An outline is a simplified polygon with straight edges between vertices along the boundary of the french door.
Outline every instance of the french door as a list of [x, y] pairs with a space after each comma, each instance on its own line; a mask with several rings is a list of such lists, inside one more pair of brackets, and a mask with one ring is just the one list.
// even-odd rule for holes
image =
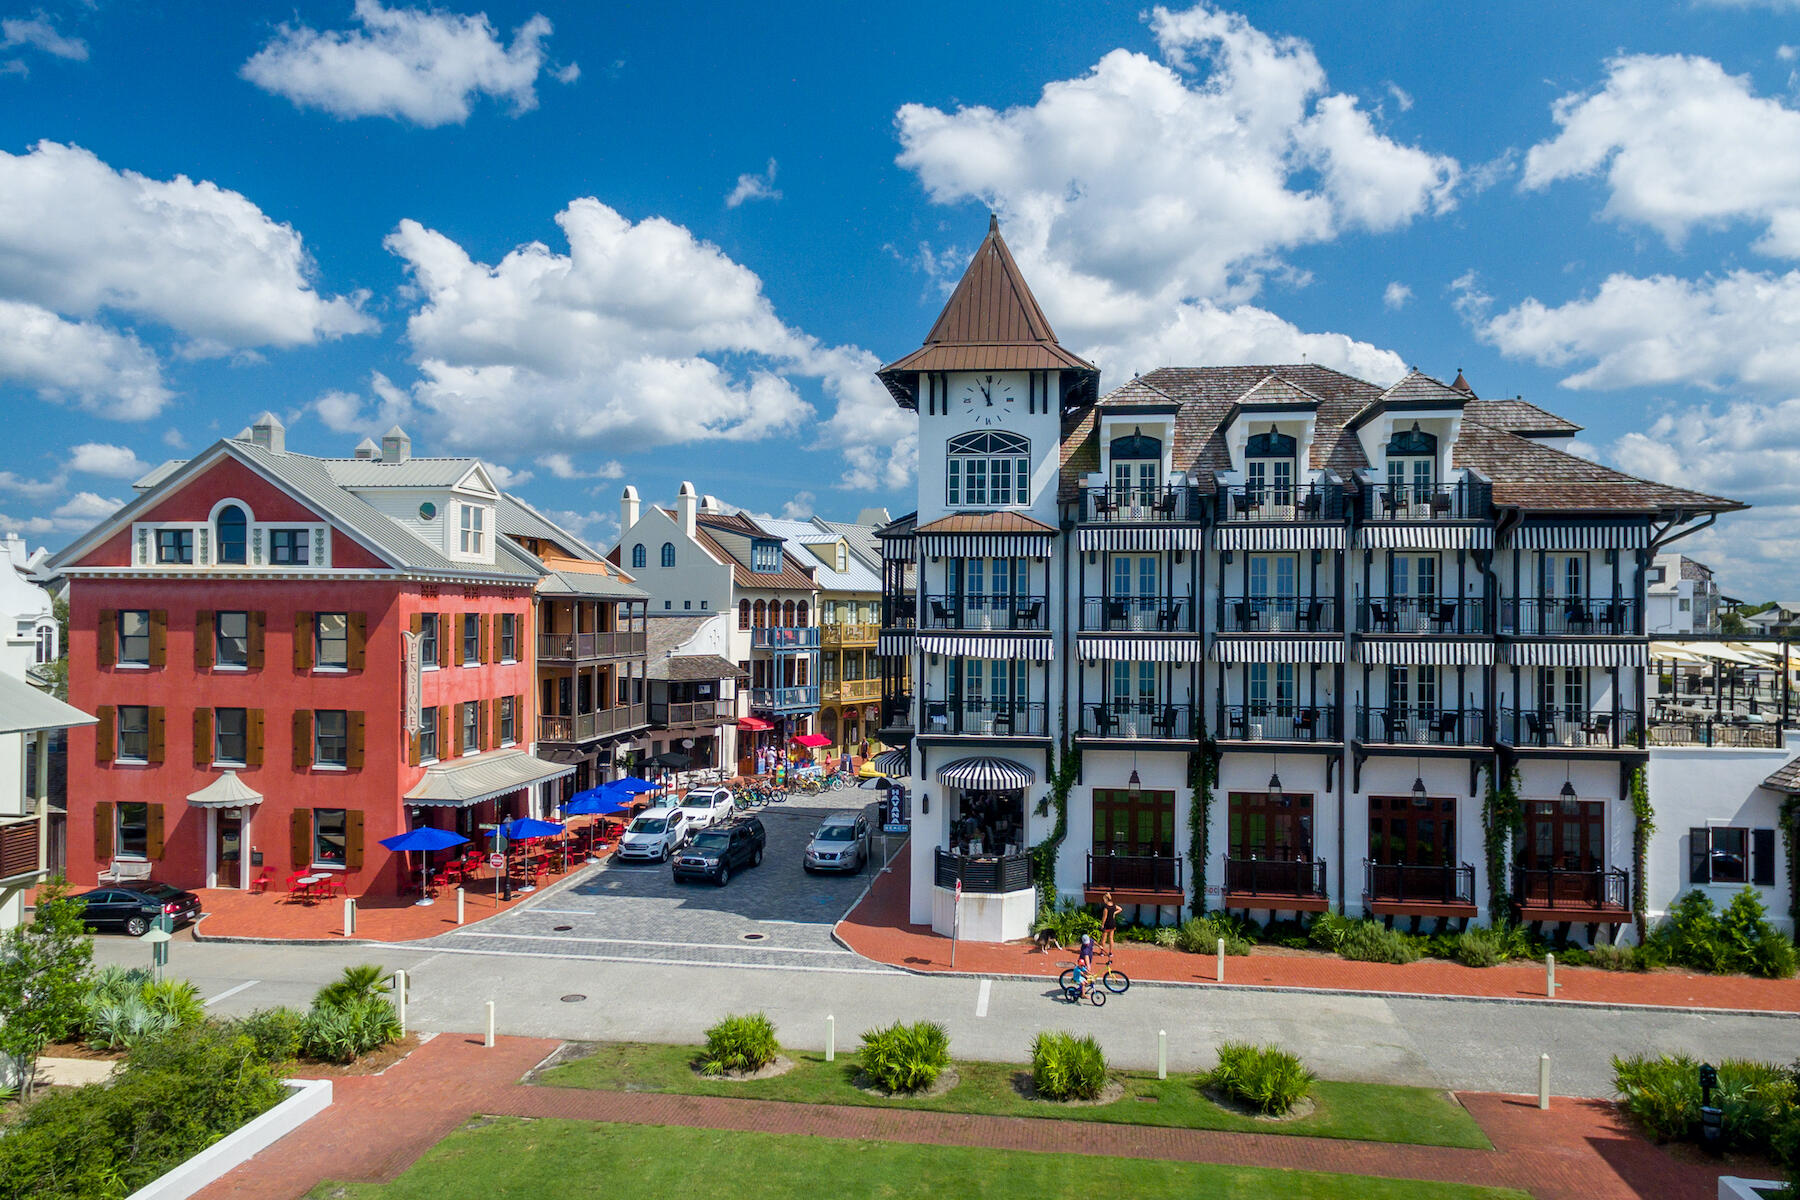
[[1292, 632], [1296, 627], [1296, 614], [1298, 583], [1298, 558], [1292, 555], [1251, 554], [1246, 561], [1248, 598], [1259, 630]]
[[1137, 630], [1154, 629], [1159, 606], [1159, 557], [1152, 555], [1126, 555], [1111, 555], [1112, 576], [1107, 627]]

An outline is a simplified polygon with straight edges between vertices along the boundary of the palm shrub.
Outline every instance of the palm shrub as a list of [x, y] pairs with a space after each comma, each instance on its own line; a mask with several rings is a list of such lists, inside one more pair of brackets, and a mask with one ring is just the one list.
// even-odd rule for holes
[[385, 981], [386, 973], [382, 966], [374, 964], [361, 964], [345, 968], [339, 979], [321, 988], [314, 997], [314, 1005], [331, 1004], [386, 994], [391, 990]]
[[1056, 907], [1045, 906], [1041, 909], [1033, 926], [1034, 934], [1048, 929], [1053, 931], [1059, 944], [1066, 946], [1077, 944], [1084, 934], [1098, 940], [1101, 932], [1100, 919], [1088, 905], [1076, 901], [1071, 897], [1064, 897]]
[[197, 989], [190, 982], [179, 980], [157, 981], [141, 970], [107, 973], [97, 985], [84, 1009], [83, 1026], [90, 1047], [99, 1050], [126, 1049], [180, 1028], [201, 1023], [205, 1014]]
[[[1719, 1083], [1712, 1100], [1721, 1110], [1726, 1148], [1779, 1156], [1800, 1117], [1800, 1093], [1793, 1073], [1773, 1065], [1740, 1059], [1724, 1059], [1717, 1064]], [[1614, 1058], [1615, 1085], [1627, 1109], [1656, 1142], [1689, 1139], [1698, 1127], [1701, 1092], [1698, 1081], [1699, 1063], [1687, 1054]]]
[[347, 1063], [398, 1040], [402, 1034], [398, 1017], [390, 1001], [383, 996], [363, 996], [338, 1003], [316, 1004], [303, 1020], [300, 1033], [301, 1050], [308, 1057], [318, 1061]]
[[1052, 1100], [1094, 1100], [1101, 1095], [1107, 1083], [1107, 1068], [1103, 1053], [1091, 1034], [1078, 1037], [1059, 1031], [1044, 1031], [1035, 1036], [1032, 1047], [1032, 1079], [1037, 1096]]
[[1238, 922], [1224, 914], [1211, 914], [1204, 916], [1190, 917], [1177, 927], [1174, 937], [1174, 946], [1183, 951], [1196, 954], [1216, 954], [1218, 940], [1225, 939], [1227, 956], [1244, 956], [1252, 953], [1253, 943]]
[[709, 1075], [722, 1075], [728, 1072], [747, 1073], [757, 1071], [773, 1062], [780, 1050], [773, 1024], [764, 1013], [755, 1013], [744, 1015], [729, 1015], [707, 1030], [705, 1047], [702, 1052], [700, 1064], [702, 1072]]
[[860, 1056], [862, 1070], [876, 1086], [890, 1092], [914, 1092], [931, 1087], [950, 1063], [948, 1034], [942, 1026], [933, 1022], [922, 1021], [909, 1024], [896, 1023], [885, 1028], [864, 1031]]
[[1202, 1078], [1203, 1085], [1212, 1087], [1225, 1096], [1266, 1115], [1284, 1116], [1309, 1093], [1316, 1079], [1295, 1054], [1273, 1045], [1256, 1046], [1246, 1042], [1226, 1042], [1218, 1048], [1218, 1065]]
[[1792, 942], [1768, 921], [1763, 903], [1753, 888], [1747, 886], [1736, 895], [1723, 913], [1718, 912], [1708, 894], [1696, 889], [1681, 897], [1671, 908], [1666, 919], [1652, 934], [1646, 947], [1655, 957], [1680, 965], [1717, 974], [1744, 972], [1771, 978], [1789, 978], [1796, 973], [1796, 953]]

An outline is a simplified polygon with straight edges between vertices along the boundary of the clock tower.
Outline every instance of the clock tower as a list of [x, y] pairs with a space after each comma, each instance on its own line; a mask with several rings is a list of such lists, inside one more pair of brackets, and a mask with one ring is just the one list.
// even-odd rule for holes
[[877, 374], [900, 406], [920, 414], [918, 519], [922, 524], [954, 512], [1017, 512], [1055, 526], [1059, 446], [1064, 420], [1095, 401], [1100, 374], [1093, 365], [1062, 348], [1001, 236], [996, 218], [990, 217], [989, 231], [920, 349], [884, 367]]

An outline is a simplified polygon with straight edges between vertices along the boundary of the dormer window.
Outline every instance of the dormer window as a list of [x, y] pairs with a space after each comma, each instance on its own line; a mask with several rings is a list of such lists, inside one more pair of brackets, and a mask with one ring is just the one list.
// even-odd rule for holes
[[482, 557], [485, 553], [485, 510], [478, 506], [463, 504], [461, 508], [460, 549], [463, 554]]
[[1246, 445], [1246, 479], [1248, 486], [1248, 498], [1252, 504], [1264, 504], [1282, 508], [1292, 507], [1297, 466], [1297, 441], [1295, 437], [1282, 434], [1272, 426], [1267, 432], [1250, 436]]
[[1030, 504], [1029, 470], [1030, 442], [1022, 436], [1003, 431], [983, 431], [950, 438], [947, 448], [947, 502], [950, 507], [997, 507]]
[[781, 554], [780, 543], [772, 540], [756, 540], [752, 542], [751, 567], [753, 572], [764, 574], [778, 574], [781, 569]]
[[1142, 434], [1141, 429], [1135, 429], [1131, 435], [1114, 438], [1110, 446], [1111, 474], [1115, 503], [1145, 506], [1156, 504], [1161, 483], [1162, 444], [1159, 439]]
[[1435, 435], [1423, 432], [1416, 421], [1410, 430], [1397, 432], [1391, 437], [1386, 447], [1387, 477], [1390, 495], [1394, 504], [1428, 505], [1435, 490], [1438, 441]]
[[247, 518], [244, 509], [234, 504], [221, 509], [215, 521], [216, 562], [220, 564], [241, 565], [247, 563]]

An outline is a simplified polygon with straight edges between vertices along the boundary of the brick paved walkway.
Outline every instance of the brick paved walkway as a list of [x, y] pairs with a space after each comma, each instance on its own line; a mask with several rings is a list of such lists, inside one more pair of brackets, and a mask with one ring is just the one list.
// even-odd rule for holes
[[441, 1035], [380, 1077], [336, 1079], [334, 1103], [327, 1112], [200, 1193], [202, 1200], [293, 1200], [324, 1180], [387, 1182], [472, 1116], [484, 1114], [710, 1128], [937, 1145], [960, 1145], [1283, 1168], [1516, 1187], [1544, 1200], [1712, 1200], [1722, 1168], [1681, 1161], [1626, 1131], [1610, 1104], [1558, 1099], [1550, 1113], [1540, 1113], [1531, 1099], [1467, 1094], [1460, 1097], [1497, 1147], [1493, 1152], [1322, 1139], [705, 1097], [530, 1087], [517, 1081], [558, 1046], [551, 1040], [506, 1038], [491, 1050], [462, 1035]]
[[[1430, 958], [1406, 965], [1353, 962], [1322, 954], [1271, 953], [1260, 949], [1249, 956], [1226, 958], [1226, 984], [1511, 999], [1545, 998], [1545, 972], [1542, 965], [1472, 968]], [[1557, 1000], [1800, 1013], [1800, 979], [1771, 980], [1737, 976], [1719, 977], [1668, 971], [1638, 974], [1559, 966]], [[891, 871], [880, 876], [870, 893], [836, 928], [839, 939], [868, 959], [920, 971], [950, 971], [951, 941], [922, 926], [907, 923], [910, 845], [894, 855]], [[961, 943], [957, 946], [955, 971], [982, 975], [1056, 976], [1072, 960], [1072, 953], [1039, 954], [1027, 943]], [[1215, 957], [1121, 942], [1117, 950], [1116, 965], [1138, 980], [1214, 984]]]

